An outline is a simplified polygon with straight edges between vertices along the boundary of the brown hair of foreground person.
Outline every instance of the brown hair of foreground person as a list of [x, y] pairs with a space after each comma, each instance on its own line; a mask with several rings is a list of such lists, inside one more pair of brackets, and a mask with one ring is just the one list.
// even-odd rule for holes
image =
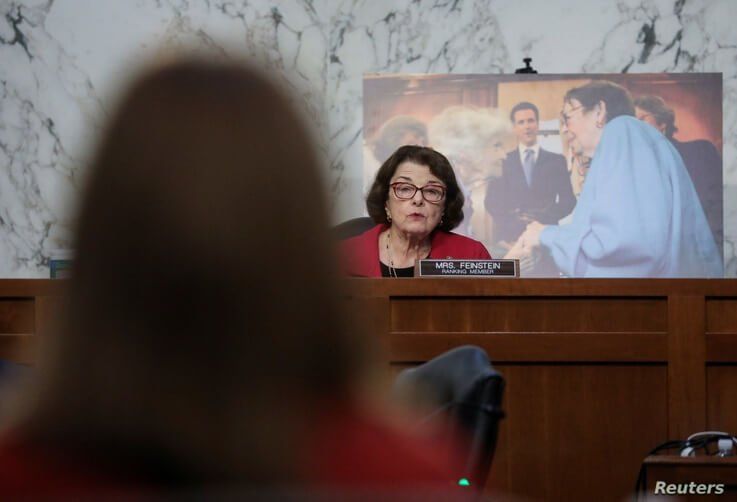
[[351, 393], [363, 365], [364, 343], [344, 330], [334, 278], [335, 261], [327, 226], [328, 216], [316, 156], [300, 116], [277, 88], [258, 72], [232, 64], [178, 62], [147, 74], [126, 94], [93, 160], [78, 222], [75, 269], [71, 280], [67, 322], [42, 360], [39, 387], [17, 427], [28, 439], [81, 453], [86, 458], [124, 465], [135, 457], [136, 468], [143, 470], [148, 459], [152, 477], [171, 476], [171, 481], [261, 484], [294, 479], [303, 424], [318, 411], [324, 400], [339, 401]]

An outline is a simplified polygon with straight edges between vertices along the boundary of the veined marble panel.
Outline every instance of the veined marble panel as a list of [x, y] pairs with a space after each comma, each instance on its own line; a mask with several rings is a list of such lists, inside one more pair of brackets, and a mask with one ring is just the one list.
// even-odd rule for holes
[[48, 277], [47, 259], [53, 250], [69, 248], [75, 196], [79, 193], [84, 164], [101, 126], [108, 117], [118, 91], [128, 83], [140, 64], [182, 49], [256, 59], [275, 70], [285, 84], [302, 97], [310, 120], [323, 128], [327, 65], [326, 3], [307, 0], [290, 2], [202, 0], [44, 0], [5, 1], [0, 2], [0, 215], [0, 277]]

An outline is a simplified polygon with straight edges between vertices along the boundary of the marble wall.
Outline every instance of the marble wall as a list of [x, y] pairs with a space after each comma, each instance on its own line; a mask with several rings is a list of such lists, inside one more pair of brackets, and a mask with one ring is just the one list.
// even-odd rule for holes
[[729, 0], [289, 0], [0, 0], [0, 253], [0, 277], [48, 277], [47, 259], [53, 250], [68, 248], [75, 195], [79, 192], [85, 160], [121, 86], [128, 82], [140, 62], [161, 55], [162, 48], [200, 50], [265, 59], [304, 100], [306, 109], [328, 142], [325, 152], [326, 175], [334, 197], [336, 221], [361, 214], [362, 76], [365, 72], [468, 73], [510, 73], [528, 55], [534, 58], [534, 66], [542, 73], [613, 72], [724, 72], [725, 233], [728, 276], [737, 276], [737, 34], [730, 26], [737, 13], [737, 3]]

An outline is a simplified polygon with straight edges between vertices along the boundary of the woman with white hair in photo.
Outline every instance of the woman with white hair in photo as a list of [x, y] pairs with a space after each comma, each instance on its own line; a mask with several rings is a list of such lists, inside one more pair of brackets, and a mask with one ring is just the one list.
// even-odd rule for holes
[[484, 208], [484, 203], [487, 187], [490, 180], [500, 175], [502, 162], [505, 156], [504, 142], [510, 130], [506, 116], [500, 110], [465, 106], [453, 106], [445, 109], [431, 120], [428, 128], [430, 144], [449, 158], [457, 171], [458, 179], [466, 199], [466, 204], [463, 209], [465, 218], [456, 231], [473, 237], [483, 242], [490, 242], [492, 221]]

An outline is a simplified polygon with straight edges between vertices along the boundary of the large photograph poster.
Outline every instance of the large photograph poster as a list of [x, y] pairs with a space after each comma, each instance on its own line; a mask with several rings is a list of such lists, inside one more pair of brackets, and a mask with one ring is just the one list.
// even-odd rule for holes
[[[407, 143], [431, 146], [450, 159], [466, 198], [463, 222], [455, 231], [483, 242], [494, 257], [515, 256], [523, 260], [523, 276], [534, 277], [710, 277], [723, 275], [722, 90], [721, 74], [584, 74], [568, 75], [366, 75], [364, 79], [364, 193], [368, 190], [379, 167], [397, 147]], [[650, 126], [646, 129], [624, 119], [610, 125], [597, 122], [591, 108], [576, 109], [579, 100], [563, 100], [570, 90], [592, 82], [610, 82], [626, 89], [632, 100], [636, 118]], [[598, 133], [593, 128], [605, 130], [604, 142], [586, 154], [585, 136]], [[650, 147], [664, 137], [673, 148]], [[667, 157], [672, 150], [681, 163]], [[554, 225], [556, 230], [539, 230]]]

